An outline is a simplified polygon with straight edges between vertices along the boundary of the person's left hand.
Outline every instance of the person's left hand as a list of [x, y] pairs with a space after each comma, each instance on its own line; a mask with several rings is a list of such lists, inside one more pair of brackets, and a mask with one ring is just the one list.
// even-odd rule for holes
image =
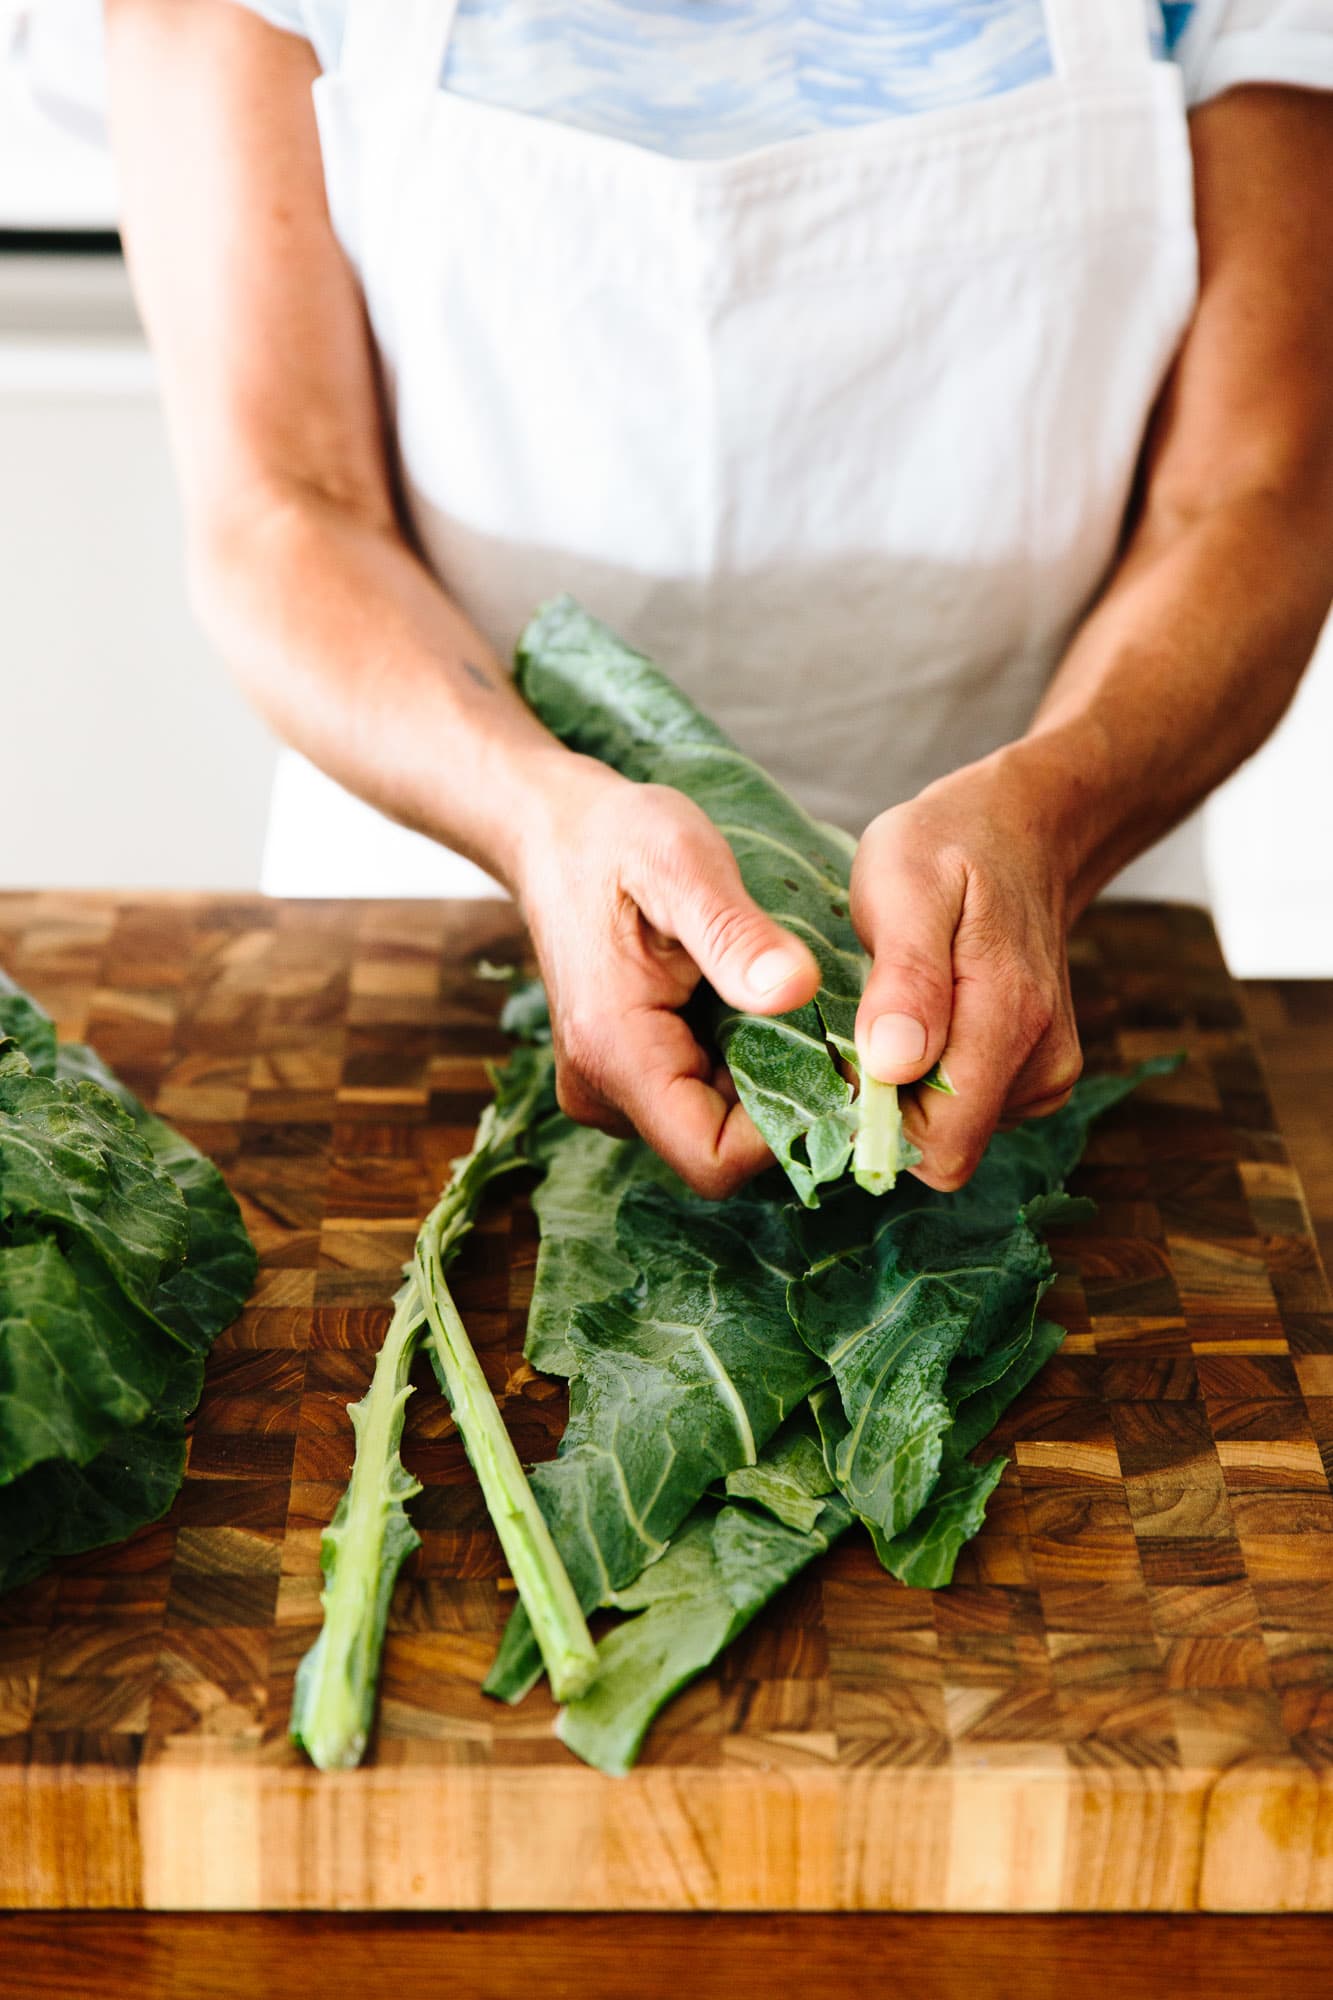
[[956, 1095], [924, 1090], [904, 1099], [904, 1128], [924, 1156], [913, 1172], [932, 1188], [951, 1192], [968, 1181], [996, 1127], [1053, 1112], [1066, 1102], [1082, 1065], [1068, 982], [1066, 943], [1071, 897], [1050, 815], [1019, 761], [1001, 752], [944, 779], [874, 820], [861, 838], [852, 873], [851, 914], [874, 965], [858, 1010], [856, 1040], [862, 1063], [881, 1081], [902, 1085], [917, 1081], [941, 1058]]

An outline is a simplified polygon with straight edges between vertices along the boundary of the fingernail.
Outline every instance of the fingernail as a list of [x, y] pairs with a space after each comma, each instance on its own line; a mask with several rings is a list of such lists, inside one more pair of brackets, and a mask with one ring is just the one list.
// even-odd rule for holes
[[803, 968], [801, 959], [785, 947], [774, 947], [761, 953], [748, 969], [746, 976], [747, 985], [756, 998], [764, 998], [788, 981]]
[[897, 1071], [920, 1063], [924, 1060], [927, 1039], [925, 1026], [914, 1017], [899, 1012], [880, 1015], [872, 1025], [868, 1038], [867, 1055], [869, 1068], [876, 1077], [882, 1079], [886, 1071]]

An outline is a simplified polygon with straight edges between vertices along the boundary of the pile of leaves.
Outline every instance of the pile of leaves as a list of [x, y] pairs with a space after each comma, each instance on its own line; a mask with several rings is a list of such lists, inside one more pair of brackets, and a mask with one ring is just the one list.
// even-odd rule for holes
[[[1062, 1191], [1095, 1118], [1161, 1063], [1126, 1077], [1089, 1078], [1055, 1117], [997, 1137], [965, 1190], [941, 1195], [912, 1180], [877, 1198], [846, 1180], [807, 1210], [775, 1170], [720, 1205], [693, 1195], [641, 1141], [612, 1139], [549, 1112], [529, 1138], [541, 1239], [525, 1353], [534, 1367], [569, 1380], [570, 1416], [556, 1458], [531, 1470], [531, 1485], [583, 1609], [635, 1613], [602, 1640], [591, 1685], [563, 1708], [558, 1729], [571, 1750], [608, 1772], [628, 1770], [659, 1707], [711, 1661], [787, 1581], [859, 1520], [889, 1575], [915, 1587], [946, 1586], [962, 1546], [977, 1532], [1006, 1460], [976, 1450], [1064, 1337], [1039, 1309], [1054, 1272], [1044, 1230], [1089, 1206]], [[505, 1701], [519, 1701], [540, 1677], [541, 1656], [520, 1601], [485, 1686]]]
[[[996, 1137], [967, 1188], [942, 1195], [896, 1173], [910, 1159], [893, 1097], [857, 1088], [852, 1023], [867, 967], [846, 910], [851, 844], [809, 818], [642, 657], [565, 598], [540, 613], [519, 645], [519, 684], [532, 707], [564, 741], [639, 780], [673, 784], [700, 803], [729, 840], [750, 894], [816, 952], [824, 982], [809, 1006], [773, 1020], [712, 1009], [713, 1033], [777, 1164], [742, 1193], [718, 1204], [698, 1198], [644, 1145], [575, 1126], [556, 1109], [548, 1024], [540, 989], [514, 994], [504, 1018], [525, 1043], [502, 1072], [472, 1152], [426, 1226], [370, 1391], [356, 1410], [357, 1470], [325, 1542], [325, 1630], [299, 1676], [292, 1731], [321, 1765], [355, 1763], [365, 1747], [394, 1575], [416, 1539], [403, 1506], [416, 1490], [397, 1457], [412, 1345], [424, 1334], [514, 1570], [520, 1596], [485, 1687], [495, 1697], [520, 1701], [546, 1668], [561, 1707], [560, 1736], [578, 1756], [610, 1773], [629, 1769], [661, 1705], [712, 1661], [782, 1586], [859, 1520], [891, 1577], [916, 1586], [946, 1586], [1004, 1466], [977, 1449], [1063, 1337], [1039, 1309], [1054, 1270], [1043, 1231], [1079, 1207], [1062, 1192], [1094, 1119], [1146, 1075], [1086, 1079], [1056, 1116]], [[459, 1387], [457, 1314], [441, 1336], [444, 1268], [493, 1174], [525, 1163], [541, 1176], [533, 1198], [542, 1234], [525, 1352], [533, 1367], [569, 1381], [569, 1421], [556, 1458], [523, 1475], [496, 1458], [500, 1422], [478, 1371]], [[592, 1650], [583, 1616], [596, 1609], [624, 1614]], [[435, 1272], [434, 1313], [421, 1288]]]
[[253, 1285], [257, 1260], [238, 1209], [217, 1168], [166, 1123], [150, 1114], [87, 1046], [58, 1042], [50, 1017], [0, 973], [0, 1591], [38, 1576], [54, 1558], [120, 1540], [165, 1513], [182, 1482], [186, 1419], [199, 1398], [205, 1356], [216, 1335], [235, 1317]]

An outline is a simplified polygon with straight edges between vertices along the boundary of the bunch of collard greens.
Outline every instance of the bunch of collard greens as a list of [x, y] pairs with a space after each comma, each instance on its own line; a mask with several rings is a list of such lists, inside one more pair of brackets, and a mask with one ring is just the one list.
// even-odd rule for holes
[[205, 1356], [214, 1338], [235, 1317], [252, 1287], [257, 1260], [238, 1209], [217, 1168], [163, 1121], [149, 1114], [89, 1048], [58, 1043], [53, 1023], [37, 1005], [0, 972], [0, 1591], [38, 1576], [53, 1558], [122, 1539], [167, 1510], [181, 1482], [186, 1419], [199, 1397]]
[[[643, 1144], [576, 1127], [555, 1108], [548, 1025], [539, 988], [515, 993], [506, 1010], [526, 1088], [526, 1127], [506, 1126], [507, 1159], [534, 1167], [541, 1240], [525, 1354], [534, 1367], [569, 1380], [569, 1421], [556, 1458], [532, 1469], [530, 1487], [579, 1608], [622, 1612], [561, 1709], [559, 1733], [574, 1753], [609, 1773], [627, 1771], [660, 1707], [713, 1659], [785, 1583], [859, 1519], [890, 1575], [918, 1587], [948, 1584], [960, 1548], [978, 1530], [1004, 1461], [975, 1452], [1063, 1337], [1039, 1311], [1053, 1268], [1041, 1231], [1078, 1206], [1061, 1192], [1096, 1116], [1127, 1094], [1141, 1077], [1085, 1079], [1061, 1113], [995, 1138], [968, 1187], [943, 1196], [895, 1173], [910, 1157], [901, 1141], [896, 1099], [876, 1105], [875, 1160], [863, 1162], [852, 1028], [865, 965], [847, 915], [849, 845], [790, 801], [651, 665], [566, 598], [540, 612], [519, 645], [519, 687], [558, 736], [636, 779], [673, 784], [696, 799], [728, 838], [751, 894], [814, 949], [825, 981], [811, 1005], [774, 1021], [715, 1010], [716, 1032], [745, 1104], [778, 1163], [746, 1190], [719, 1204], [697, 1197]], [[403, 1552], [387, 1536], [377, 1577], [360, 1579], [363, 1623], [339, 1673], [345, 1701], [367, 1720], [390, 1591]], [[549, 1641], [534, 1630], [523, 1580], [486, 1689], [506, 1701], [520, 1700], [550, 1663]], [[325, 1640], [350, 1585], [335, 1542], [326, 1552]], [[319, 1762], [356, 1761], [365, 1729], [339, 1753], [325, 1736]], [[380, 1468], [363, 1465], [366, 1405], [358, 1417], [358, 1471], [373, 1491]], [[314, 1720], [298, 1695], [297, 1735], [311, 1747]], [[498, 1104], [514, 1101], [518, 1087], [500, 1073]]]

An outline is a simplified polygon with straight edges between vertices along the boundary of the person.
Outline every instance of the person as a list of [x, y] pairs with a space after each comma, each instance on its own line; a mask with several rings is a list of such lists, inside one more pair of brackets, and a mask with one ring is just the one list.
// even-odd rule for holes
[[733, 1006], [775, 1013], [807, 1000], [817, 981], [807, 950], [748, 900], [724, 839], [682, 795], [631, 783], [558, 745], [513, 691], [503, 660], [537, 601], [566, 589], [657, 661], [812, 810], [858, 834], [851, 911], [871, 961], [856, 1034], [872, 1074], [907, 1086], [943, 1057], [957, 1093], [909, 1096], [906, 1121], [932, 1188], [962, 1186], [995, 1127], [1063, 1104], [1080, 1067], [1067, 972], [1067, 929], [1090, 899], [1147, 849], [1156, 893], [1197, 894], [1188, 853], [1156, 844], [1272, 731], [1312, 652], [1333, 588], [1333, 0], [954, 0], [840, 8], [681, 0], [107, 0], [107, 58], [127, 249], [159, 370], [186, 506], [195, 601], [226, 657], [276, 729], [352, 792], [485, 867], [518, 897], [551, 998], [561, 1102], [576, 1120], [641, 1133], [699, 1191], [725, 1195], [768, 1157], [726, 1078], [680, 1013], [701, 975]]

